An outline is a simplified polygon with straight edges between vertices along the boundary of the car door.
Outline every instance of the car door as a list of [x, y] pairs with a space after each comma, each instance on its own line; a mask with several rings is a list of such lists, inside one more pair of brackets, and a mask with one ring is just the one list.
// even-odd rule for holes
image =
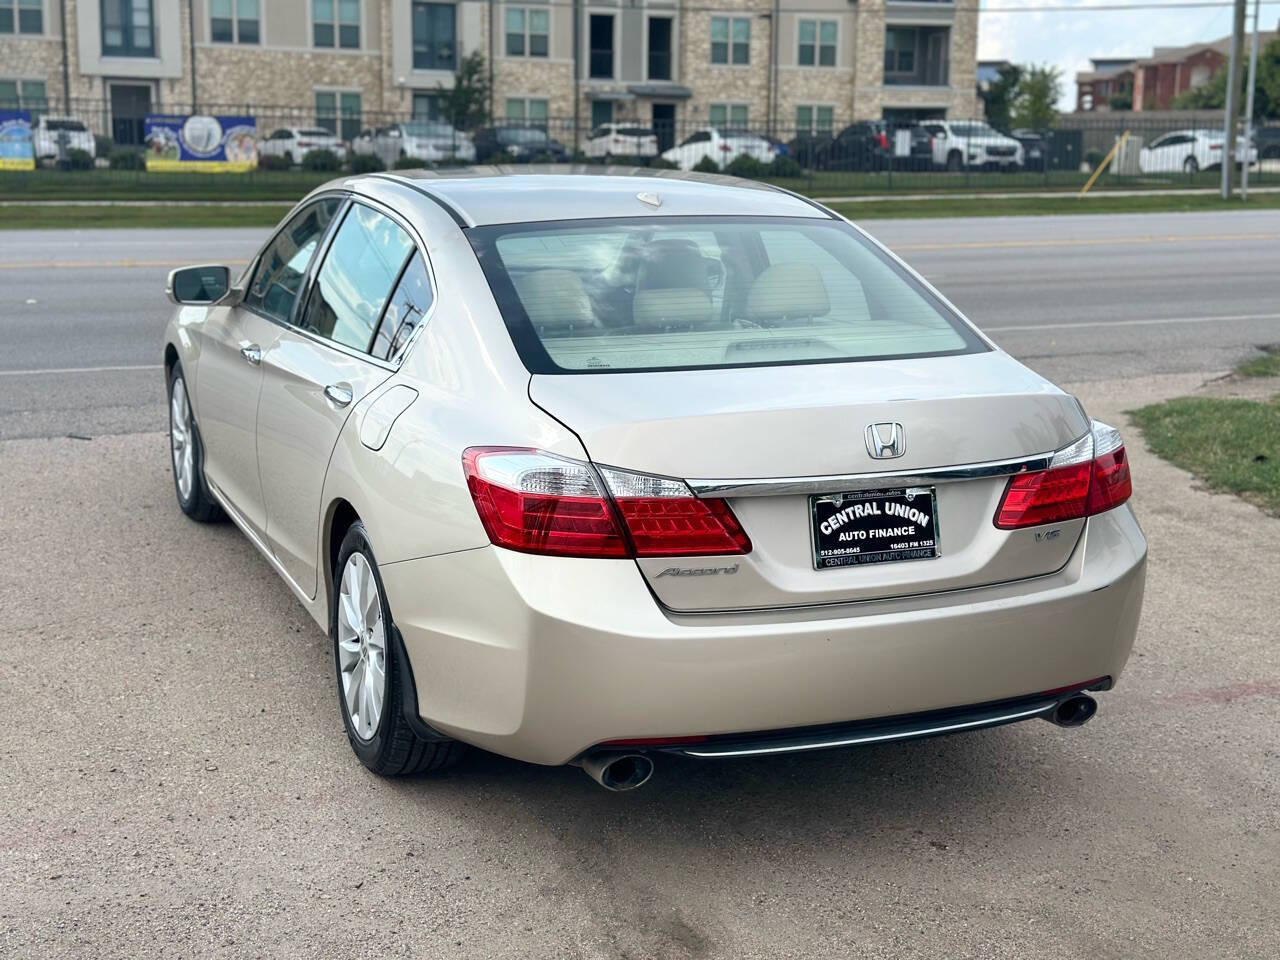
[[260, 536], [265, 530], [266, 517], [259, 476], [255, 432], [262, 377], [261, 358], [271, 349], [292, 314], [312, 259], [342, 201], [336, 196], [320, 199], [297, 212], [273, 237], [255, 263], [244, 298], [236, 306], [212, 308], [199, 330], [200, 344], [196, 383], [196, 408], [204, 450], [206, 476], [250, 529]]
[[383, 311], [415, 247], [408, 229], [389, 213], [362, 201], [352, 202], [336, 228], [308, 285], [305, 307], [262, 356], [263, 384], [257, 420], [257, 448], [267, 520], [266, 541], [291, 579], [308, 597], [315, 594], [322, 490], [329, 459], [347, 417], [362, 398], [392, 375], [394, 364], [370, 353]]

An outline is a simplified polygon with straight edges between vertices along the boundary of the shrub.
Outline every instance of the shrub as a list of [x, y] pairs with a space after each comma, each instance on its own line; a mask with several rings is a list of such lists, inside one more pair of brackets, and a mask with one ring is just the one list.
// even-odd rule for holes
[[111, 169], [124, 170], [138, 170], [145, 169], [145, 161], [143, 155], [140, 151], [128, 148], [115, 148], [109, 154], [108, 164]]
[[679, 169], [678, 165], [660, 156], [649, 159], [648, 166], [653, 169]]
[[1096, 170], [1100, 165], [1105, 156], [1099, 149], [1091, 149], [1085, 153], [1085, 160], [1091, 170]]
[[692, 169], [694, 172], [711, 173], [721, 173], [719, 165], [709, 156], [705, 156], [698, 161]]
[[110, 136], [100, 135], [94, 135], [95, 149], [95, 156], [104, 158], [108, 157], [115, 147], [114, 140]]
[[68, 165], [70, 170], [92, 170], [95, 164], [94, 157], [86, 150], [75, 148], [68, 149]]
[[326, 149], [309, 150], [302, 158], [301, 169], [316, 172], [338, 172], [341, 168], [341, 162], [338, 157], [333, 151]]
[[405, 156], [398, 158], [394, 166], [395, 169], [417, 169], [426, 168], [428, 165], [426, 161], [416, 157]]
[[385, 166], [381, 159], [375, 154], [353, 154], [350, 159], [349, 166], [352, 173], [371, 173], [385, 170]]
[[509, 165], [517, 162], [515, 157], [508, 150], [504, 149], [491, 154], [484, 163], [496, 165]]
[[289, 160], [282, 156], [258, 154], [258, 169], [268, 171], [286, 171], [291, 169], [292, 165]]
[[744, 154], [740, 154], [732, 159], [726, 167], [724, 172], [732, 176], [753, 179], [761, 178], [769, 174], [770, 166], [751, 156]]
[[775, 157], [769, 165], [768, 176], [782, 178], [796, 178], [804, 176], [805, 171], [799, 162], [794, 158], [788, 155], [780, 155]]

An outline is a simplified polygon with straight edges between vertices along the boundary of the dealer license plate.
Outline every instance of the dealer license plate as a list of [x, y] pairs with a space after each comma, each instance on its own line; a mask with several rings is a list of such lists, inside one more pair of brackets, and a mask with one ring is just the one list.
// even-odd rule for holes
[[938, 540], [936, 496], [934, 487], [908, 487], [812, 496], [810, 500], [814, 567], [819, 570], [848, 565], [926, 559], [938, 557]]

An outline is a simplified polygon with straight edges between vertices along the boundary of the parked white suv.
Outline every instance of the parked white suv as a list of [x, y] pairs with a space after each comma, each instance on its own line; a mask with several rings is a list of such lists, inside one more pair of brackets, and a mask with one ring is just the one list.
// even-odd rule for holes
[[958, 121], [930, 120], [921, 124], [933, 138], [933, 164], [954, 172], [973, 167], [993, 167], [1009, 170], [1023, 167], [1025, 162], [1023, 146], [1020, 142], [997, 131], [985, 123], [977, 121]]
[[67, 148], [86, 151], [91, 157], [96, 156], [94, 137], [83, 121], [76, 118], [49, 116], [45, 115], [39, 118], [32, 126], [32, 134], [36, 157], [41, 159], [46, 158], [56, 158], [58, 154], [59, 135], [64, 132], [67, 134]]
[[306, 154], [314, 150], [327, 150], [332, 152], [340, 159], [345, 160], [347, 152], [346, 144], [336, 135], [325, 128], [317, 127], [292, 127], [275, 129], [269, 136], [258, 142], [258, 152], [260, 156], [266, 155], [285, 158], [291, 164], [298, 164]]
[[662, 153], [663, 159], [675, 164], [682, 170], [691, 170], [704, 158], [710, 157], [721, 169], [739, 155], [749, 155], [765, 164], [771, 162], [777, 153], [776, 148], [767, 140], [757, 135], [746, 133], [728, 133], [711, 127], [696, 131], [679, 144]]
[[658, 155], [658, 141], [654, 130], [642, 126], [612, 123], [605, 123], [592, 130], [583, 147], [583, 154], [590, 158], [634, 157], [651, 158]]
[[[1139, 168], [1142, 173], [1181, 173], [1193, 174], [1202, 169], [1221, 166], [1225, 139], [1223, 131], [1187, 129], [1168, 132], [1142, 148], [1139, 153]], [[1257, 146], [1250, 145], [1247, 154], [1248, 163], [1252, 164], [1257, 161]], [[1237, 157], [1245, 154], [1245, 142], [1243, 136], [1237, 138]]]

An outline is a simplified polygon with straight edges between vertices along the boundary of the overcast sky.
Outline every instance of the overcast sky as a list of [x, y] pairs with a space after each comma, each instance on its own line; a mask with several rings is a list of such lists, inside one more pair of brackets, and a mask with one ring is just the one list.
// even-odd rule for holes
[[[1090, 69], [1089, 57], [1147, 56], [1155, 46], [1172, 46], [1212, 40], [1231, 33], [1231, 8], [1145, 11], [1089, 11], [1089, 6], [1118, 0], [981, 0], [981, 7], [1079, 6], [1079, 12], [983, 12], [979, 19], [979, 59], [1006, 59], [1016, 63], [1052, 63], [1063, 72], [1063, 96], [1059, 109], [1074, 110], [1076, 93], [1074, 79], [1077, 71]], [[1263, 4], [1262, 11], [1263, 30], [1274, 29], [1280, 6]], [[1247, 29], [1252, 29], [1253, 0], [1249, 0]]]

